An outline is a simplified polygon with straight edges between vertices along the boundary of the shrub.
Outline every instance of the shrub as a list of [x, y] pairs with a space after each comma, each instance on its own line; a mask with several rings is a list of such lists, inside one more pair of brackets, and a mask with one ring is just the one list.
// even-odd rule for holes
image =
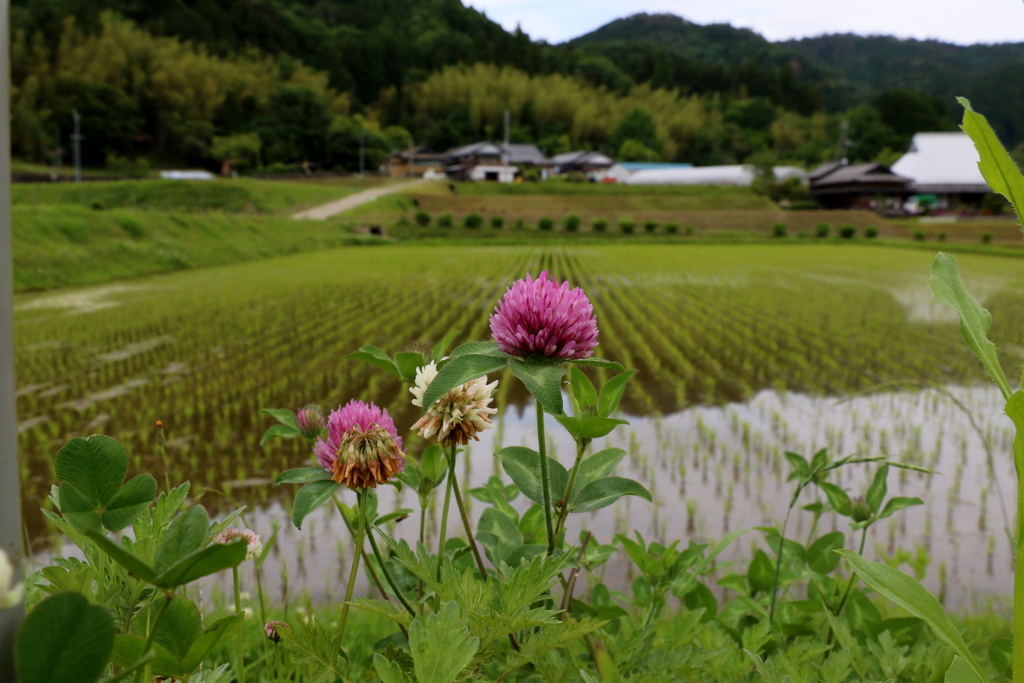
[[525, 224], [523, 219], [522, 218], [518, 218], [515, 223], [514, 225], [514, 229], [521, 230], [525, 229]]
[[431, 218], [427, 212], [423, 211], [418, 211], [415, 215], [415, 221], [419, 226], [424, 227], [428, 226], [430, 224]]
[[554, 223], [552, 219], [548, 217], [542, 217], [538, 222], [538, 229], [544, 231], [550, 231], [553, 229]]
[[497, 229], [501, 229], [504, 224], [503, 217], [499, 216], [493, 216], [490, 220], [490, 224], [492, 228]]
[[878, 236], [879, 232], [877, 228], [873, 226], [868, 226], [865, 230], [865, 237], [870, 239], [874, 239]]
[[635, 222], [627, 220], [622, 220], [618, 222], [621, 231], [626, 234], [632, 234], [636, 226]]
[[851, 225], [847, 224], [840, 227], [839, 232], [840, 237], [844, 239], [851, 239], [855, 237], [856, 231], [855, 227]]
[[922, 230], [915, 230], [912, 235], [913, 239], [916, 241], [925, 241], [926, 237], [926, 233]]
[[772, 225], [772, 236], [776, 238], [781, 238], [786, 237], [787, 233], [787, 226], [783, 223], [779, 222]]
[[679, 230], [679, 224], [670, 222], [665, 224], [665, 231], [669, 234], [677, 234]]
[[449, 213], [443, 213], [438, 218], [438, 225], [441, 227], [447, 228], [451, 227], [453, 222], [453, 216]]
[[563, 227], [566, 232], [576, 232], [580, 224], [580, 216], [573, 214], [568, 214], [563, 219]]
[[947, 240], [948, 233], [945, 231], [940, 231], [938, 234], [938, 240], [943, 242]]
[[982, 242], [986, 244], [991, 243], [993, 237], [993, 233], [987, 232], [982, 234]]
[[644, 224], [644, 228], [647, 233], [654, 233], [659, 225], [656, 221], [646, 221]]
[[695, 234], [695, 227], [692, 225], [687, 225], [685, 229], [684, 234], [688, 236], [691, 236]]
[[465, 227], [473, 229], [479, 228], [483, 223], [483, 218], [480, 214], [476, 213], [471, 213], [466, 215], [464, 219], [464, 223]]
[[592, 222], [592, 231], [597, 232], [605, 232], [608, 226], [608, 221], [604, 219], [598, 219]]
[[815, 229], [815, 236], [818, 238], [827, 238], [830, 233], [830, 224], [822, 222], [817, 225]]

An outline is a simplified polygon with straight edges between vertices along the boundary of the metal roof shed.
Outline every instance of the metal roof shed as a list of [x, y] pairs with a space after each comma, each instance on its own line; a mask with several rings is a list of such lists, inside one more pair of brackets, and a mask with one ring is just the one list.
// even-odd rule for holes
[[909, 151], [892, 166], [892, 173], [911, 179], [911, 191], [921, 194], [984, 194], [990, 191], [978, 167], [979, 156], [969, 136], [962, 132], [940, 132], [936, 133], [919, 133], [914, 135]]

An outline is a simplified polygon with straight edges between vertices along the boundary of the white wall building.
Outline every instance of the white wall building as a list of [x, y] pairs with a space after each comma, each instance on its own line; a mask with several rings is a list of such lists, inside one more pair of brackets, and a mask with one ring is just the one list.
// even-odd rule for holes
[[[624, 182], [631, 185], [721, 185], [750, 186], [755, 176], [754, 168], [747, 165], [725, 165], [717, 166], [639, 170], [631, 174]], [[797, 166], [779, 166], [774, 169], [776, 180], [780, 182], [793, 178], [805, 178], [805, 172]]]
[[990, 190], [978, 167], [979, 155], [968, 135], [962, 132], [941, 132], [937, 133], [919, 133], [914, 135], [909, 151], [891, 167], [892, 173], [911, 179], [910, 189], [917, 195], [936, 195], [936, 208], [943, 209], [953, 208], [964, 202], [977, 201]]

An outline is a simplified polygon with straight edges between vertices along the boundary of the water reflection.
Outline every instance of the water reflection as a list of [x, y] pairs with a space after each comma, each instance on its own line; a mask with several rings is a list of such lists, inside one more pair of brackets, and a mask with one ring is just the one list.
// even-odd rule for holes
[[[990, 475], [982, 442], [965, 413], [938, 391], [884, 393], [846, 400], [764, 391], [747, 403], [713, 407], [696, 407], [664, 417], [625, 416], [632, 424], [593, 444], [594, 450], [615, 445], [630, 453], [615, 473], [641, 480], [653, 494], [654, 503], [626, 497], [616, 506], [569, 518], [569, 539], [588, 529], [602, 542], [636, 528], [647, 540], [713, 542], [732, 530], [780, 524], [793, 490], [784, 451], [807, 454], [826, 447], [834, 455], [884, 455], [901, 462], [936, 470], [936, 476], [902, 470], [889, 472], [889, 496], [918, 496], [926, 502], [879, 523], [869, 532], [866, 555], [876, 560], [902, 552], [912, 564], [928, 557], [924, 583], [944, 597], [948, 607], [976, 607], [1012, 591], [1012, 561], [996, 486], [1000, 482], [1009, 501], [1013, 501], [1012, 426], [1002, 414], [1000, 392], [991, 388], [950, 388], [949, 392], [971, 411], [996, 453], [996, 478]], [[272, 600], [307, 590], [314, 600], [338, 600], [342, 595], [352, 543], [334, 507], [326, 505], [307, 518], [303, 530], [295, 530], [280, 502], [251, 510], [247, 523], [266, 538], [279, 526], [278, 542], [264, 568], [264, 589]], [[493, 429], [460, 460], [459, 475], [465, 489], [482, 485], [500, 469], [493, 452], [507, 445], [535, 446], [536, 424], [531, 408], [507, 410]], [[833, 480], [854, 495], [865, 492], [875, 467], [858, 465], [839, 471]], [[569, 466], [575, 446], [558, 424], [548, 418], [549, 452]], [[380, 510], [418, 506], [414, 492], [380, 489]], [[605, 582], [624, 590], [632, 577], [625, 558], [617, 558], [605, 573]], [[752, 547], [765, 546], [759, 531], [746, 534], [723, 558], [749, 557]], [[809, 513], [796, 513], [791, 524], [792, 535], [806, 542], [811, 520]], [[816, 532], [843, 531], [854, 545], [848, 522], [827, 515]], [[395, 535], [413, 541], [418, 533], [415, 515], [394, 526]], [[428, 513], [428, 538], [436, 539], [440, 504], [438, 495]], [[461, 533], [462, 526], [453, 505], [448, 532]], [[482, 512], [482, 503], [469, 499], [474, 518]], [[512, 504], [523, 512], [529, 504], [521, 495]], [[816, 494], [806, 491], [800, 504], [812, 503]], [[345, 492], [346, 503], [354, 503], [354, 493]], [[213, 590], [230, 590], [223, 582]]]

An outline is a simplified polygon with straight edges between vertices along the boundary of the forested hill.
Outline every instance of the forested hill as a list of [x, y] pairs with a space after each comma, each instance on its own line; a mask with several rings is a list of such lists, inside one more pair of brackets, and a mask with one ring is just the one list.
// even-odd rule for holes
[[862, 103], [885, 91], [895, 89], [924, 92], [940, 99], [952, 115], [956, 113], [955, 95], [967, 96], [990, 117], [1002, 135], [1015, 142], [1024, 141], [1024, 80], [1019, 77], [1024, 68], [1024, 43], [962, 46], [931, 40], [898, 39], [893, 37], [838, 34], [772, 43], [756, 32], [724, 24], [700, 25], [670, 14], [638, 14], [614, 21], [570, 42], [574, 45], [603, 51], [649, 43], [695, 60], [734, 66], [752, 62], [764, 65], [798, 64], [802, 79], [818, 88], [827, 109], [838, 112]]

